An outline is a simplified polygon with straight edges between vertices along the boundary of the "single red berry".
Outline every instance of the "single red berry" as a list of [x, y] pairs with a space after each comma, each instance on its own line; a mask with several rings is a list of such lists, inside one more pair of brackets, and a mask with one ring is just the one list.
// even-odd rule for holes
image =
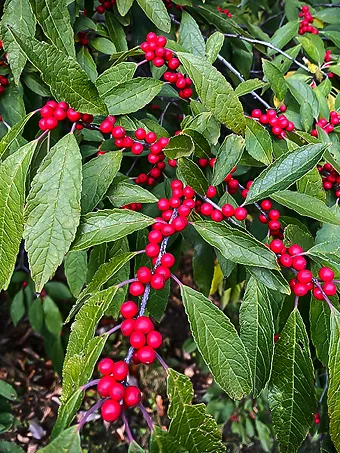
[[258, 216], [260, 223], [265, 224], [269, 223], [268, 222], [268, 218], [265, 215], [261, 214], [259, 214], [259, 218]]
[[130, 284], [129, 291], [131, 295], [137, 297], [141, 296], [144, 292], [145, 289], [143, 284], [141, 282], [137, 281]]
[[324, 298], [324, 297], [321, 291], [318, 287], [315, 287], [313, 290], [313, 296], [318, 300], [323, 300]]
[[53, 116], [59, 121], [66, 119], [67, 115], [67, 111], [59, 107], [57, 107], [54, 112]]
[[155, 133], [154, 132], [150, 132], [148, 133], [147, 133], [145, 137], [145, 141], [149, 144], [150, 144], [154, 143], [157, 139], [157, 137]]
[[328, 281], [323, 284], [323, 290], [327, 296], [334, 296], [336, 294], [337, 290], [336, 285], [333, 283], [329, 281]]
[[175, 227], [171, 224], [164, 224], [161, 231], [164, 237], [172, 236], [176, 232]]
[[172, 221], [172, 225], [175, 229], [178, 232], [182, 231], [186, 228], [188, 224], [188, 220], [185, 218], [187, 217], [179, 216]]
[[158, 256], [159, 252], [160, 252], [160, 248], [158, 244], [149, 243], [145, 248], [145, 252], [148, 257], [154, 257]]
[[58, 107], [58, 103], [54, 100], [50, 100], [48, 101], [47, 101], [45, 105], [52, 108], [52, 109], [56, 109]]
[[[100, 379], [97, 385], [97, 390], [101, 397], [108, 397], [112, 386], [115, 382], [115, 378], [111, 376], [107, 375]], [[115, 363], [112, 368], [113, 371], [115, 365]]]
[[271, 210], [272, 206], [272, 204], [270, 200], [263, 200], [261, 203], [261, 208], [266, 211], [267, 211]]
[[109, 375], [111, 374], [113, 369], [114, 361], [109, 358], [105, 358], [101, 360], [98, 365], [98, 370], [101, 374], [105, 375]]
[[138, 140], [142, 140], [144, 139], [146, 135], [146, 131], [142, 128], [138, 128], [135, 132], [135, 136]]
[[141, 393], [139, 388], [135, 386], [128, 386], [125, 390], [124, 400], [124, 404], [128, 407], [133, 407], [137, 405], [141, 400]]
[[116, 139], [120, 139], [124, 137], [125, 137], [126, 133], [125, 129], [123, 127], [119, 126], [115, 126], [112, 131], [112, 136]]
[[278, 239], [274, 239], [270, 244], [270, 248], [273, 252], [277, 254], [281, 253], [284, 247], [284, 245], [282, 241]]
[[283, 103], [279, 108], [281, 112], [286, 112], [287, 108]]
[[190, 186], [186, 186], [183, 190], [183, 196], [187, 198], [193, 198], [195, 196], [195, 192]]
[[148, 267], [144, 266], [141, 266], [137, 271], [136, 275], [139, 281], [144, 284], [148, 284], [150, 281], [152, 276], [152, 272], [151, 271]]
[[176, 70], [180, 65], [180, 61], [176, 58], [172, 58], [168, 61], [168, 65], [169, 69], [174, 70]]
[[123, 380], [127, 377], [129, 369], [127, 363], [123, 361], [119, 361], [114, 364], [114, 365], [112, 373], [113, 377], [118, 381], [122, 381]]
[[151, 280], [150, 284], [152, 288], [156, 290], [160, 290], [164, 288], [166, 282], [163, 276], [158, 274], [154, 274], [151, 279]]
[[207, 190], [206, 196], [209, 198], [212, 198], [216, 196], [217, 192], [217, 190], [215, 186], [209, 186]]
[[170, 268], [175, 264], [175, 260], [174, 256], [170, 253], [166, 253], [162, 256], [161, 260], [161, 264], [166, 267]]
[[235, 209], [235, 213], [234, 215], [237, 220], [241, 221], [245, 220], [248, 214], [247, 210], [246, 209], [242, 207], [239, 207]]
[[156, 331], [152, 331], [147, 334], [147, 345], [155, 349], [159, 348], [162, 344], [162, 337], [160, 333]]
[[311, 271], [304, 269], [306, 270], [302, 270], [297, 273], [297, 278], [300, 283], [306, 284], [312, 281], [313, 276]]
[[282, 254], [279, 259], [281, 265], [288, 268], [292, 266], [292, 263], [293, 261], [291, 256], [287, 254]]
[[145, 316], [141, 316], [136, 319], [135, 328], [135, 330], [144, 334], [146, 334], [153, 330], [154, 330], [154, 326], [152, 322], [149, 317]]
[[155, 273], [161, 275], [167, 280], [169, 279], [171, 275], [171, 271], [166, 267], [161, 265], [156, 268]]
[[134, 332], [135, 328], [135, 320], [133, 319], [126, 319], [122, 322], [121, 327], [121, 331], [124, 336], [129, 336]]
[[334, 273], [331, 269], [327, 267], [324, 267], [319, 270], [319, 276], [322, 281], [327, 282], [332, 281], [334, 278]]
[[279, 339], [280, 335], [279, 334], [275, 334], [274, 337], [274, 343], [277, 343]]
[[40, 109], [40, 114], [42, 118], [46, 118], [51, 117], [54, 113], [55, 109], [52, 108], [46, 105]]
[[304, 296], [308, 293], [308, 289], [307, 285], [306, 285], [302, 283], [296, 283], [296, 284], [293, 289], [294, 294], [300, 297]]
[[299, 271], [299, 270], [303, 270], [307, 266], [307, 262], [304, 257], [300, 256], [294, 256], [293, 259], [293, 264], [292, 264], [294, 268], [295, 269]]
[[175, 167], [177, 166], [177, 162], [176, 159], [169, 159], [168, 161], [168, 165], [171, 167]]
[[145, 346], [139, 350], [137, 354], [137, 356], [141, 363], [146, 364], [151, 364], [155, 361], [156, 355], [156, 354], [153, 348], [149, 346]]
[[144, 334], [140, 332], [136, 331], [133, 331], [130, 337], [130, 343], [132, 347], [136, 349], [140, 349], [142, 347], [146, 344], [146, 338]]
[[273, 209], [269, 211], [268, 215], [271, 220], [278, 220], [280, 217], [280, 212], [277, 210]]
[[221, 222], [223, 219], [223, 215], [221, 211], [217, 209], [214, 209], [211, 214], [210, 216], [213, 221], [217, 222]]
[[281, 223], [276, 220], [270, 220], [268, 223], [268, 225], [269, 229], [275, 231], [280, 229], [281, 227]]
[[181, 205], [181, 201], [180, 198], [174, 196], [169, 199], [169, 203], [172, 208], [177, 208]]
[[230, 204], [224, 204], [222, 207], [222, 214], [226, 217], [228, 218], [233, 216], [235, 212], [235, 211], [234, 207]]
[[151, 243], [155, 243], [157, 244], [161, 242], [163, 238], [161, 231], [153, 230], [148, 235], [148, 241]]
[[76, 122], [80, 120], [82, 115], [78, 112], [71, 108], [70, 107], [67, 111], [67, 115], [68, 119], [72, 122]]
[[113, 126], [112, 122], [108, 119], [105, 119], [100, 125], [100, 131], [103, 133], [108, 134], [112, 132]]
[[206, 202], [201, 205], [201, 213], [206, 216], [210, 216], [213, 211], [213, 206], [209, 203]]
[[198, 161], [198, 165], [202, 168], [204, 168], [209, 164], [209, 160], [204, 158], [200, 158]]
[[[107, 421], [108, 422], [112, 422], [116, 421], [119, 417], [121, 413], [121, 407], [118, 401], [110, 399], [111, 400], [106, 400], [103, 404], [101, 408], [101, 413], [103, 420]], [[97, 10], [99, 13], [98, 9], [101, 8], [105, 11], [104, 7], [99, 6], [98, 5]]]
[[115, 382], [112, 386], [110, 390], [110, 398], [116, 401], [121, 401], [124, 397], [125, 392], [125, 388], [121, 383], [117, 382]]
[[261, 114], [262, 114], [261, 110], [257, 109], [255, 109], [251, 112], [253, 113], [251, 114], [253, 118], [260, 118]]
[[303, 253], [303, 251], [302, 247], [296, 244], [292, 244], [288, 249], [288, 253], [292, 256], [297, 255], [301, 253]]

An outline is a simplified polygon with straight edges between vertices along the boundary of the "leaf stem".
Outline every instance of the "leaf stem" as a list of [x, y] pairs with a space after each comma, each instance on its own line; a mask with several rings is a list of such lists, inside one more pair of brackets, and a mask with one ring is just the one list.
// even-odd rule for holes
[[180, 287], [183, 286], [182, 282], [175, 276], [177, 275], [171, 274], [172, 279], [177, 283]]
[[168, 366], [165, 362], [161, 356], [156, 352], [156, 356], [159, 362], [166, 371], [170, 368]]
[[128, 442], [131, 443], [134, 441], [130, 428], [125, 412], [126, 411], [122, 411], [121, 418], [122, 416], [122, 420], [125, 426], [126, 434], [127, 434]]
[[114, 333], [120, 329], [121, 328], [121, 324], [120, 324], [116, 326], [111, 329], [107, 332], [104, 334], [108, 336]]
[[137, 278], [131, 278], [133, 279], [129, 279], [122, 282], [117, 285], [117, 287], [118, 289], [126, 285], [134, 282], [138, 280]]
[[141, 411], [151, 431], [154, 431], [154, 426], [151, 418], [147, 412], [145, 407], [144, 407], [142, 403], [140, 403], [139, 402], [138, 407]]
[[314, 279], [312, 280], [316, 287], [319, 289], [323, 296], [329, 307], [332, 312], [334, 311], [334, 308], [331, 302], [328, 297], [323, 290], [322, 286], [316, 278], [312, 278]]
[[101, 399], [96, 403], [86, 412], [81, 420], [78, 425], [77, 429], [78, 433], [82, 428], [86, 422], [89, 416], [102, 406], [105, 401], [109, 399], [110, 398], [104, 398], [106, 399]]
[[81, 388], [84, 392], [85, 390], [98, 384], [99, 383], [99, 379], [95, 379], [95, 380], [90, 381], [86, 384], [81, 387]]

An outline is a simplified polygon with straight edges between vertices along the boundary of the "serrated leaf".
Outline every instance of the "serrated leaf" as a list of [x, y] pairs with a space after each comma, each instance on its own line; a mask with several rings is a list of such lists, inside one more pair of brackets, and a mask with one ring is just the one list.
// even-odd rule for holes
[[247, 269], [250, 273], [254, 277], [261, 282], [268, 288], [275, 291], [279, 291], [281, 294], [285, 294], [290, 295], [291, 291], [288, 283], [280, 272], [258, 267], [253, 267], [247, 266]]
[[304, 323], [298, 310], [294, 309], [290, 315], [276, 345], [273, 363], [272, 376], [269, 385], [269, 393], [268, 397], [273, 419], [274, 430], [278, 439], [280, 450], [284, 453], [295, 453], [307, 434], [313, 422], [313, 417], [316, 410], [316, 402], [314, 382], [314, 371], [309, 349], [309, 341]]
[[80, 217], [81, 175], [81, 156], [77, 142], [73, 134], [67, 134], [58, 142], [51, 149], [44, 159], [33, 180], [27, 202], [25, 214], [26, 222], [24, 232], [25, 243], [33, 279], [39, 293], [61, 263], [75, 236]]
[[36, 112], [31, 112], [25, 116], [22, 120], [13, 126], [1, 140], [0, 143], [0, 158], [8, 151], [11, 146], [20, 136], [26, 124], [29, 120], [34, 114]]
[[164, 83], [156, 79], [145, 77], [137, 77], [137, 78], [121, 83], [117, 86], [111, 89], [109, 93], [102, 97], [108, 108], [110, 114], [115, 115], [127, 114], [135, 112], [143, 108], [155, 98], [160, 92]]
[[319, 35], [315, 35], [310, 33], [308, 33], [302, 36], [298, 36], [297, 39], [298, 40], [309, 57], [313, 60], [320, 66], [324, 61], [325, 52], [325, 48], [322, 39]]
[[304, 82], [298, 79], [288, 78], [286, 82], [291, 93], [301, 107], [306, 106], [310, 107], [312, 117], [317, 119], [318, 115], [319, 109], [317, 97], [310, 86]]
[[326, 194], [322, 187], [322, 179], [320, 174], [316, 167], [314, 167], [305, 175], [301, 179], [297, 181], [297, 191], [314, 197], [324, 201], [326, 200]]
[[27, 61], [27, 57], [15, 40], [10, 32], [7, 28], [8, 25], [12, 27], [17, 33], [26, 35], [29, 39], [34, 37], [36, 28], [36, 21], [29, 1], [21, 0], [6, 0], [4, 7], [4, 13], [1, 22], [1, 33], [5, 50], [8, 55], [8, 59], [14, 78], [16, 84], [18, 84], [21, 73]]
[[156, 27], [164, 32], [169, 33], [171, 28], [171, 21], [166, 8], [162, 0], [137, 0], [137, 2], [141, 8], [152, 22], [156, 25]]
[[110, 152], [92, 159], [83, 166], [83, 176], [81, 200], [81, 211], [83, 215], [93, 210], [102, 199], [107, 191], [117, 173], [119, 171], [122, 159], [122, 152]]
[[240, 399], [251, 391], [251, 371], [245, 348], [237, 333], [236, 329], [222, 311], [215, 306], [212, 302], [200, 293], [186, 286], [182, 285], [180, 288], [183, 302], [189, 321], [194, 339], [197, 346], [212, 374], [217, 384], [233, 399]]
[[206, 46], [205, 51], [207, 60], [212, 64], [214, 63], [217, 58], [218, 55], [221, 50], [224, 43], [224, 36], [221, 32], [216, 32], [209, 36], [206, 42]]
[[300, 193], [287, 190], [283, 190], [271, 195], [272, 198], [277, 202], [297, 212], [298, 214], [318, 220], [321, 222], [328, 223], [336, 225], [340, 225], [340, 213], [337, 213], [330, 209], [323, 201], [305, 194]]
[[173, 453], [189, 453], [185, 448], [178, 445], [178, 440], [173, 437], [169, 432], [164, 430], [157, 426], [155, 426], [150, 439], [150, 453], [167, 453], [171, 451]]
[[95, 115], [98, 114], [106, 114], [107, 110], [94, 85], [88, 78], [86, 73], [75, 60], [53, 46], [22, 34], [18, 35], [10, 27], [9, 32], [33, 65], [41, 72], [43, 80], [51, 89], [52, 94], [59, 100], [63, 100], [69, 103], [72, 108], [82, 112]]
[[339, 254], [340, 248], [339, 242], [329, 241], [321, 243], [316, 245], [308, 250], [308, 255], [317, 261], [322, 263], [325, 266], [331, 266], [340, 273], [340, 258]]
[[105, 21], [109, 36], [115, 47], [118, 52], [128, 51], [128, 47], [124, 30], [122, 26], [111, 11], [105, 11]]
[[150, 192], [142, 187], [132, 183], [128, 180], [122, 180], [113, 183], [109, 189], [107, 195], [111, 203], [116, 207], [121, 207], [128, 204], [133, 203], [157, 203], [158, 199]]
[[241, 158], [245, 145], [245, 140], [241, 137], [233, 134], [226, 137], [217, 152], [215, 164], [213, 169], [213, 173], [212, 184], [216, 186], [223, 182], [225, 178], [239, 161]]
[[262, 58], [263, 69], [265, 77], [268, 81], [272, 90], [279, 101], [283, 100], [287, 91], [287, 85], [283, 75], [279, 69], [272, 63]]
[[118, 209], [107, 210], [96, 211], [95, 213], [89, 213], [82, 217], [75, 240], [72, 246], [72, 250], [82, 250], [91, 247], [95, 245], [118, 240], [133, 232], [147, 227], [154, 223], [154, 219], [137, 212], [126, 209], [122, 210]]
[[27, 173], [32, 157], [38, 142], [32, 141], [22, 147], [13, 154], [8, 157], [0, 166], [0, 191], [1, 195], [0, 200], [0, 289], [7, 289], [14, 269], [21, 242], [24, 229], [25, 186]]
[[71, 292], [74, 297], [78, 297], [82, 289], [86, 282], [86, 278], [88, 269], [87, 262], [87, 251], [70, 251], [66, 256], [64, 265], [67, 282]]
[[32, 2], [36, 17], [45, 34], [54, 45], [60, 50], [66, 54], [74, 58], [75, 57], [74, 36], [73, 30], [70, 21], [70, 15], [64, 0], [36, 0]]
[[205, 53], [205, 42], [203, 38], [202, 34], [198, 25], [194, 18], [188, 13], [183, 9], [179, 33], [178, 42], [185, 50], [197, 56], [204, 57]]
[[168, 416], [171, 418], [175, 418], [178, 413], [180, 412], [181, 408], [184, 404], [190, 404], [194, 396], [194, 391], [190, 379], [186, 376], [170, 368], [168, 372], [167, 385], [170, 396], [170, 404], [168, 410]]
[[117, 7], [119, 12], [121, 16], [125, 16], [127, 14], [131, 7], [134, 1], [135, 0], [117, 0]]
[[206, 221], [192, 223], [194, 227], [203, 238], [211, 245], [218, 249], [224, 257], [234, 262], [245, 265], [263, 267], [269, 269], [278, 269], [275, 255], [259, 241], [246, 232], [236, 228], [231, 227], [225, 223], [218, 224], [214, 222]]
[[194, 143], [192, 139], [189, 135], [184, 134], [180, 134], [171, 138], [168, 144], [164, 150], [165, 155], [170, 159], [176, 159], [180, 157], [189, 156], [193, 153], [195, 148]]
[[273, 151], [273, 147], [272, 140], [268, 131], [261, 125], [257, 122], [250, 118], [246, 118], [246, 131], [245, 136], [246, 144], [246, 148], [249, 154], [255, 159], [265, 164], [266, 165], [270, 165], [272, 161]]
[[340, 314], [338, 310], [334, 309], [331, 310], [330, 323], [330, 332], [331, 330], [329, 349], [329, 361], [328, 365], [329, 381], [329, 385], [327, 395], [328, 412], [330, 419], [330, 425], [329, 430], [331, 438], [337, 450], [340, 448], [340, 432], [339, 428], [340, 420], [340, 402], [339, 397], [340, 375], [339, 365], [340, 361]]
[[240, 83], [236, 88], [235, 91], [238, 97], [248, 94], [260, 88], [264, 88], [267, 84], [264, 82], [258, 79], [251, 79]]
[[105, 99], [106, 96], [110, 96], [113, 89], [120, 84], [131, 80], [137, 68], [137, 64], [132, 62], [123, 62], [113, 66], [112, 66], [101, 74], [96, 81], [96, 86], [101, 97]]
[[177, 167], [177, 174], [178, 178], [182, 180], [185, 184], [190, 186], [198, 193], [202, 195], [206, 193], [208, 187], [208, 183], [202, 171], [195, 162], [187, 158], [183, 157], [178, 160]]
[[39, 453], [61, 453], [59, 452], [68, 453], [80, 453], [82, 452], [80, 440], [80, 435], [78, 429], [78, 425], [70, 427], [63, 432], [48, 445], [45, 447], [39, 450]]
[[95, 82], [98, 76], [96, 64], [93, 59], [87, 47], [83, 46], [82, 46], [77, 53], [76, 57], [78, 62], [81, 67], [87, 74], [89, 78], [92, 82]]
[[284, 154], [281, 156], [260, 174], [254, 181], [249, 190], [246, 200], [246, 204], [248, 204], [270, 195], [276, 191], [286, 189], [299, 179], [312, 168], [317, 164], [326, 148], [326, 146], [322, 144], [317, 144], [313, 145], [309, 144], [301, 147], [288, 154]]
[[206, 60], [186, 53], [178, 52], [177, 55], [183, 65], [185, 70], [193, 81], [199, 96], [202, 102], [213, 114], [215, 118], [232, 130], [237, 133], [243, 133], [245, 126], [243, 107], [231, 86], [226, 80], [223, 75]]
[[240, 318], [240, 337], [246, 350], [249, 360], [252, 372], [253, 392], [254, 396], [258, 396], [265, 387], [271, 375], [271, 369], [274, 350], [274, 326], [270, 295], [265, 286], [251, 277], [246, 286], [246, 291], [243, 298], [239, 314]]

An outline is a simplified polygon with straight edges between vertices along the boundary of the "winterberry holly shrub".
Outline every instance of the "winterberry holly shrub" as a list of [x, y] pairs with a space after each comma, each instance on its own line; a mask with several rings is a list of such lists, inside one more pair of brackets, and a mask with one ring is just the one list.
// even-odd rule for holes
[[[340, 279], [340, 93], [340, 4], [311, 1], [308, 5], [296, 0], [228, 3], [213, 0], [79, 0], [6, 0], [1, 20], [0, 103], [0, 287], [10, 298], [10, 315], [15, 326], [27, 314], [33, 329], [42, 336], [56, 370], [62, 372], [62, 392], [58, 417], [46, 453], [58, 451], [81, 452], [81, 430], [87, 422], [123, 425], [129, 452], [143, 451], [129, 425], [130, 414], [140, 412], [150, 430], [149, 452], [226, 452], [220, 417], [214, 418], [194, 391], [189, 377], [169, 367], [162, 354], [166, 348], [158, 325], [166, 311], [171, 288], [178, 290], [189, 322], [195, 351], [223, 394], [222, 409], [231, 400], [251, 401], [254, 409], [262, 397], [268, 400], [275, 437], [275, 446], [266, 444], [263, 424], [254, 410], [247, 409], [255, 424], [262, 451], [297, 452], [302, 444], [306, 451], [340, 451], [340, 318], [338, 294]], [[158, 426], [142, 394], [155, 363], [163, 367], [167, 376], [167, 426]], [[180, 253], [193, 254], [194, 289], [181, 281]], [[81, 417], [77, 416], [90, 388], [97, 400]], [[118, 354], [113, 357], [104, 345], [113, 334], [117, 340]], [[74, 300], [72, 309], [61, 307], [57, 298]], [[103, 317], [110, 320], [107, 330], [97, 329]], [[240, 417], [237, 411], [230, 418], [236, 427]], [[56, 273], [64, 278], [67, 286], [54, 278]], [[220, 298], [210, 298], [219, 288]]]

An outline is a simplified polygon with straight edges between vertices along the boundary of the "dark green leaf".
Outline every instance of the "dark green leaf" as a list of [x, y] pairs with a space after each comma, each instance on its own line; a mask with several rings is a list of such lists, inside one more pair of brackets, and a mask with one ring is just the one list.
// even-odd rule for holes
[[312, 117], [317, 119], [319, 108], [317, 98], [311, 87], [303, 81], [291, 78], [288, 78], [286, 82], [291, 93], [301, 107], [306, 106], [310, 107]]
[[65, 274], [69, 288], [74, 297], [78, 297], [86, 281], [87, 272], [88, 268], [87, 263], [87, 255], [86, 251], [70, 251], [66, 256], [64, 265], [65, 269]]
[[58, 307], [55, 303], [49, 296], [45, 296], [43, 305], [45, 324], [50, 333], [54, 335], [55, 337], [59, 337], [62, 330], [63, 321]]
[[178, 160], [177, 169], [177, 175], [185, 184], [190, 186], [198, 193], [202, 195], [206, 193], [208, 187], [208, 183], [202, 171], [198, 166], [198, 165], [191, 160], [187, 158], [183, 157]]
[[105, 11], [105, 21], [108, 31], [110, 38], [115, 46], [118, 52], [127, 51], [128, 47], [124, 30], [123, 28], [114, 15], [111, 11]]
[[117, 0], [117, 7], [119, 12], [121, 16], [125, 16], [130, 9], [134, 1], [135, 0]]
[[188, 453], [186, 449], [178, 445], [178, 440], [171, 436], [171, 435], [168, 431], [162, 430], [159, 426], [155, 426], [153, 431], [151, 435], [150, 444], [150, 453]]
[[25, 313], [24, 295], [22, 290], [20, 290], [14, 297], [12, 303], [11, 302], [10, 313], [11, 319], [15, 327], [16, 327], [18, 323]]
[[93, 59], [88, 49], [84, 46], [83, 45], [77, 53], [77, 60], [79, 64], [82, 68], [87, 74], [89, 78], [92, 82], [95, 82], [98, 76], [96, 64]]
[[246, 132], [245, 136], [246, 144], [246, 148], [249, 154], [255, 159], [267, 165], [270, 165], [272, 161], [273, 151], [273, 147], [272, 140], [268, 131], [261, 125], [257, 122], [250, 118], [246, 118]]
[[[274, 34], [271, 39], [271, 44], [277, 48], [281, 49], [295, 37], [297, 36], [298, 32], [299, 23], [296, 19], [295, 21], [290, 21], [286, 24], [278, 29]], [[277, 52], [273, 49], [268, 49], [268, 55], [272, 55]]]
[[164, 32], [169, 33], [171, 26], [171, 21], [166, 8], [162, 0], [137, 0], [137, 2], [142, 9], [149, 18], [156, 26], [156, 27]]
[[194, 151], [195, 147], [192, 138], [188, 135], [183, 134], [179, 134], [179, 135], [172, 137], [164, 150], [165, 155], [170, 159], [176, 159], [180, 157], [186, 156], [190, 156]]
[[197, 56], [204, 57], [205, 53], [205, 42], [201, 33], [199, 26], [195, 20], [190, 14], [183, 10], [182, 15], [181, 22], [179, 30], [179, 36], [178, 41], [181, 46], [187, 51]]
[[248, 94], [260, 88], [264, 88], [267, 84], [264, 82], [258, 79], [251, 79], [240, 83], [236, 88], [235, 91], [238, 97]]
[[100, 52], [106, 55], [111, 55], [115, 53], [116, 49], [114, 45], [109, 39], [102, 37], [98, 37], [91, 40], [91, 46], [99, 52]]
[[247, 269], [250, 273], [254, 277], [261, 282], [268, 288], [275, 291], [279, 291], [280, 293], [290, 295], [291, 291], [288, 283], [280, 272], [270, 270], [265, 268], [257, 267], [251, 267], [247, 266]]
[[297, 181], [297, 191], [314, 197], [324, 201], [326, 200], [326, 196], [325, 192], [322, 187], [322, 179], [320, 174], [316, 167], [314, 167], [305, 175], [301, 179]]
[[98, 78], [96, 82], [96, 86], [101, 97], [105, 99], [106, 97], [111, 95], [113, 89], [120, 84], [125, 82], [131, 80], [135, 72], [137, 67], [136, 63], [130, 62], [123, 62], [113, 66], [112, 66], [101, 74]]
[[0, 143], [0, 158], [9, 150], [11, 146], [20, 136], [26, 124], [29, 120], [34, 114], [36, 112], [32, 112], [28, 114], [21, 120], [21, 121], [13, 126], [1, 140]]
[[329, 378], [328, 396], [327, 400], [328, 406], [328, 412], [330, 419], [330, 425], [329, 430], [333, 443], [338, 451], [340, 447], [340, 432], [339, 428], [340, 420], [340, 402], [339, 397], [340, 375], [339, 369], [340, 359], [340, 352], [339, 348], [340, 342], [340, 313], [335, 308], [331, 310], [330, 323], [330, 329], [329, 360], [328, 366]]
[[244, 139], [241, 137], [233, 134], [228, 136], [227, 136], [221, 145], [216, 155], [216, 161], [213, 169], [213, 173], [212, 184], [216, 186], [223, 182], [227, 175], [239, 161], [242, 155], [244, 149], [245, 143]]
[[136, 184], [131, 183], [129, 180], [119, 180], [121, 181], [114, 182], [108, 190], [107, 195], [111, 203], [116, 207], [121, 207], [128, 204], [133, 203], [157, 203], [158, 200], [152, 193]]
[[279, 69], [272, 63], [262, 58], [263, 69], [265, 77], [268, 81], [272, 90], [279, 101], [283, 100], [287, 91], [287, 85], [283, 75]]
[[13, 401], [17, 400], [17, 394], [14, 388], [9, 384], [3, 380], [0, 380], [0, 396], [1, 396], [8, 400]]

